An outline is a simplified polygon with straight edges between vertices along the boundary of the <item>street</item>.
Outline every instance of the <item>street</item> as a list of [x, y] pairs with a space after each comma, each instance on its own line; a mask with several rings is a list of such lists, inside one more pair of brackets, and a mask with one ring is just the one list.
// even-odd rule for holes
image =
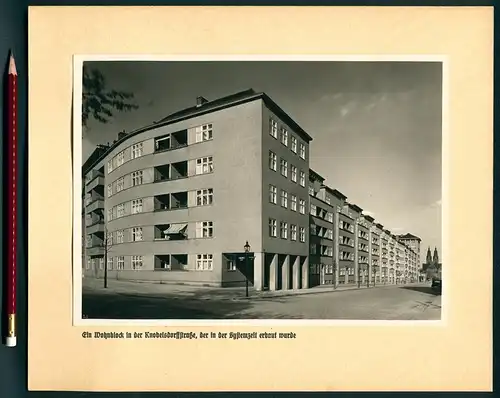
[[334, 291], [318, 288], [311, 289], [305, 294], [280, 295], [272, 296], [268, 293], [251, 291], [250, 298], [244, 298], [244, 288], [211, 288], [131, 282], [111, 280], [107, 289], [102, 288], [102, 280], [84, 280], [82, 303], [84, 318], [103, 319], [295, 319], [404, 320], [439, 320], [441, 316], [441, 295], [433, 291], [428, 283], [399, 286], [392, 285], [358, 289], [354, 288]]

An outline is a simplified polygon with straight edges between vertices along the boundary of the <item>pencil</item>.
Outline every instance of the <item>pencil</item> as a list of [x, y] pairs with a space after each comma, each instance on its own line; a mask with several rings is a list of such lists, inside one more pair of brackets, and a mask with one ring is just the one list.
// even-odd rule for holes
[[7, 212], [8, 216], [7, 224], [8, 236], [7, 287], [8, 330], [7, 334], [6, 343], [7, 347], [13, 347], [17, 345], [16, 324], [16, 293], [17, 241], [16, 227], [17, 221], [17, 161], [17, 89], [17, 72], [14, 58], [11, 52], [10, 56], [8, 74], [8, 161], [8, 181], [7, 186], [8, 200], [7, 204], [8, 210]]

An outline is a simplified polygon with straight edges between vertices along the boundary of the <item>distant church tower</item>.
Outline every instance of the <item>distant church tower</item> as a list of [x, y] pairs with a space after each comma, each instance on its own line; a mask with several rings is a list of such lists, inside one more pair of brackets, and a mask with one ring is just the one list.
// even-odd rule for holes
[[436, 266], [436, 269], [439, 265], [439, 258], [437, 249], [435, 246], [432, 262], [435, 268]]
[[426, 258], [426, 265], [429, 266], [432, 264], [432, 257], [430, 247], [428, 247]]

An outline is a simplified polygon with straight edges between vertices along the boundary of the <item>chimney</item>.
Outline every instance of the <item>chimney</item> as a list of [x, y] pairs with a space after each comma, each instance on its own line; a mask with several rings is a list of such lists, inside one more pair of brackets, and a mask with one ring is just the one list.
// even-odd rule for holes
[[204, 104], [208, 102], [209, 101], [205, 98], [201, 96], [198, 96], [196, 100], [197, 105], [195, 106], [200, 107]]
[[122, 138], [126, 135], [125, 130], [124, 130], [118, 133], [118, 140]]

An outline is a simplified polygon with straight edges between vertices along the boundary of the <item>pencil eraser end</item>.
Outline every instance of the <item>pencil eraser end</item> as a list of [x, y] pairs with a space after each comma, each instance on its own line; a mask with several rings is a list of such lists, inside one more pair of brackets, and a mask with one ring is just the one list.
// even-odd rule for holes
[[9, 347], [15, 347], [17, 343], [17, 341], [16, 337], [7, 337], [6, 340], [6, 346]]

